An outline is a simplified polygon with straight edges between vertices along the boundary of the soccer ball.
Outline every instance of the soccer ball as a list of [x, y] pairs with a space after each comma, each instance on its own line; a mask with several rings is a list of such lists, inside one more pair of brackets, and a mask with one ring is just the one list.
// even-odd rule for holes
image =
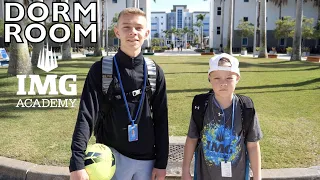
[[85, 170], [87, 171], [90, 180], [110, 180], [113, 176], [115, 172], [116, 169], [115, 158], [110, 148], [109, 147], [102, 144], [97, 143], [92, 145], [88, 145], [88, 146], [85, 152], [85, 159], [84, 157], [85, 163]]

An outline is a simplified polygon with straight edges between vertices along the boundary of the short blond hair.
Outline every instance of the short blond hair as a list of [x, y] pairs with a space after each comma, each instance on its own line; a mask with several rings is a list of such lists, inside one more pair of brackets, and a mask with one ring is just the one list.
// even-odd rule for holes
[[126, 8], [119, 13], [118, 20], [119, 22], [120, 17], [124, 15], [140, 15], [146, 18], [146, 16], [145, 12], [141, 10], [138, 8], [132, 7], [128, 7], [130, 8]]

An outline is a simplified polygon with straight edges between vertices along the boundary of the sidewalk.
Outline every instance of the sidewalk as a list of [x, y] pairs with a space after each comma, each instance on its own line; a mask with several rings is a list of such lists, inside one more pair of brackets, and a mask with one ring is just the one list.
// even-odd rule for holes
[[[0, 156], [0, 180], [65, 180], [69, 180], [69, 172], [68, 167], [47, 166], [35, 164], [23, 161], [8, 158]], [[298, 168], [276, 169], [262, 169], [262, 176], [264, 180], [296, 180], [294, 179], [303, 180], [320, 180], [320, 166], [314, 166], [316, 167], [304, 168]], [[183, 155], [183, 146], [185, 141], [185, 137], [170, 136], [170, 148], [168, 164], [167, 169], [167, 180], [177, 180], [181, 178], [181, 167]], [[193, 162], [190, 169], [193, 175]]]

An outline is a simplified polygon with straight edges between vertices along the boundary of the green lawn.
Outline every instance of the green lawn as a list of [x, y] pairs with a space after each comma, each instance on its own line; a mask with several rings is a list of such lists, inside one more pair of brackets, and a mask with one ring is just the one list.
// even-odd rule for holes
[[[291, 62], [272, 59], [262, 59], [240, 58], [241, 74], [241, 79], [236, 89], [236, 93], [244, 94], [251, 97], [254, 101], [264, 136], [261, 142], [262, 156], [262, 168], [306, 167], [320, 165], [320, 70], [319, 64], [306, 62]], [[7, 68], [0, 68], [0, 155], [41, 164], [59, 165], [68, 166], [70, 154], [70, 144], [77, 113], [79, 100], [86, 75], [91, 64], [100, 58], [91, 58], [66, 61], [59, 61], [59, 68], [47, 74], [69, 75], [77, 73], [77, 83], [78, 95], [70, 97], [61, 95], [33, 96], [17, 96], [18, 83], [16, 77], [7, 77]], [[211, 87], [207, 80], [208, 60], [209, 56], [205, 57], [185, 56], [167, 57], [151, 56], [163, 69], [166, 75], [169, 110], [169, 117], [170, 135], [186, 136], [191, 110], [191, 102], [194, 95], [206, 92]], [[77, 99], [76, 108], [15, 108], [19, 99], [29, 98], [64, 98]], [[44, 77], [43, 71], [36, 71]], [[25, 86], [27, 91], [29, 86]]]

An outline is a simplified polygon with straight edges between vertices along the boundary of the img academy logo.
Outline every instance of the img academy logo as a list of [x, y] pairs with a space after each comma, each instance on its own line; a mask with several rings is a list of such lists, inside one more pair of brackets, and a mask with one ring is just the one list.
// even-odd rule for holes
[[[64, 43], [69, 40], [73, 39], [75, 43], [80, 43], [82, 35], [86, 38], [90, 36], [90, 43], [97, 43], [97, 2], [91, 2], [85, 7], [79, 2], [74, 2], [73, 5], [72, 13], [71, 13], [69, 4], [64, 2], [52, 2], [50, 7], [46, 4], [42, 2], [34, 2], [25, 7], [21, 4], [16, 2], [5, 2], [4, 15], [5, 15], [4, 32], [4, 39], [5, 43], [9, 43], [13, 40], [18, 43], [23, 43], [24, 41], [23, 34], [28, 43], [38, 43], [46, 41], [47, 42], [46, 47], [43, 47], [40, 53], [38, 60], [37, 67], [48, 73], [58, 67], [57, 57], [48, 44], [49, 38], [52, 42], [59, 43]], [[16, 107], [23, 108], [34, 108], [75, 107], [76, 99], [61, 99], [57, 98], [57, 95], [76, 96], [77, 92], [76, 75], [59, 75], [49, 74], [44, 77], [37, 75], [17, 75], [18, 83], [18, 90], [16, 95], [21, 96], [27, 96], [29, 98], [20, 99], [17, 103]], [[90, 20], [90, 25], [85, 28], [80, 22], [80, 16], [86, 17], [89, 16]], [[68, 24], [73, 23], [73, 36], [75, 37], [71, 38], [71, 30]], [[49, 27], [45, 27], [44, 24], [49, 21], [50, 21], [54, 24]], [[57, 30], [63, 31], [61, 37], [56, 35]], [[41, 35], [35, 36], [32, 30], [37, 30]], [[29, 97], [39, 96], [46, 97], [41, 99]], [[24, 28], [22, 21], [29, 22]], [[41, 13], [35, 13], [35, 9], [39, 8]]]
[[[77, 75], [64, 75], [60, 77], [59, 82], [59, 92], [57, 91], [57, 84], [56, 86], [57, 79], [57, 75], [48, 75], [47, 74], [43, 85], [39, 75], [29, 75], [30, 83], [30, 88], [28, 92], [25, 91], [25, 87], [26, 83], [27, 75], [17, 75], [18, 81], [18, 90], [17, 95], [37, 95], [35, 91], [35, 86], [38, 91], [38, 95], [43, 95], [47, 95], [48, 88], [50, 87], [50, 91], [49, 91], [48, 95], [59, 95], [59, 93], [63, 95], [77, 95], [77, 88], [76, 83], [69, 84], [69, 91], [65, 88], [67, 80], [70, 79], [74, 82], [76, 82]], [[18, 103], [17, 103], [16, 107], [24, 107], [28, 108], [43, 107], [74, 107], [75, 105], [76, 99], [19, 99]], [[57, 60], [55, 53], [51, 49], [50, 52], [47, 44], [47, 48], [43, 48], [40, 52], [38, 63], [37, 67], [45, 71], [45, 72], [49, 72], [54, 69], [58, 67]]]

